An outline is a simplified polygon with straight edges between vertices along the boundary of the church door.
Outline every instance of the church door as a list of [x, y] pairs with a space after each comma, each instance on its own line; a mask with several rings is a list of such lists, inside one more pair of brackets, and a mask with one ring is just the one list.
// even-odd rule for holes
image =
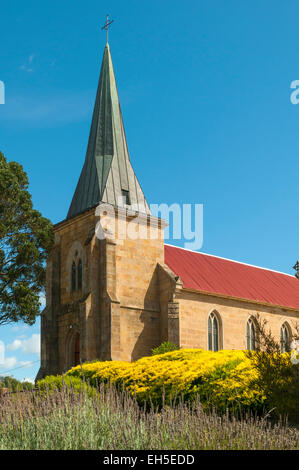
[[80, 364], [80, 335], [81, 334], [77, 333], [75, 338], [75, 342], [74, 359], [74, 365], [76, 366]]

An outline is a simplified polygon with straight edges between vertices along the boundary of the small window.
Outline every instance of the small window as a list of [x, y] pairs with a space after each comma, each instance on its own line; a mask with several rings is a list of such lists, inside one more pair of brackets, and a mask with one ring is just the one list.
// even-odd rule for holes
[[71, 280], [71, 286], [73, 293], [76, 289], [76, 266], [75, 262], [72, 263]]
[[218, 320], [215, 314], [211, 313], [208, 319], [208, 349], [211, 351], [215, 351], [215, 352], [219, 350], [219, 325]]
[[247, 348], [247, 350], [256, 350], [256, 334], [255, 327], [254, 323], [252, 319], [249, 319], [247, 323], [246, 330]]
[[122, 194], [123, 202], [124, 205], [131, 205], [130, 197], [129, 193], [130, 192], [126, 190], [122, 190]]
[[288, 326], [284, 323], [281, 328], [280, 331], [280, 345], [281, 353], [284, 353], [289, 351], [289, 343], [290, 343]]
[[82, 288], [82, 261], [83, 260], [79, 259], [78, 266], [78, 289], [81, 290]]

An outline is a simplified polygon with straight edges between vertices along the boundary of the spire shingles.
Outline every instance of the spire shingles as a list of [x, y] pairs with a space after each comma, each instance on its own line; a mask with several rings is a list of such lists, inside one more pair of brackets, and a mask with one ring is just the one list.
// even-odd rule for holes
[[104, 52], [99, 82], [94, 109], [89, 139], [85, 161], [72, 201], [67, 218], [71, 218], [101, 202], [120, 206], [131, 205], [140, 212], [149, 213], [149, 208], [132, 166], [130, 162], [120, 106], [109, 46], [107, 42]]

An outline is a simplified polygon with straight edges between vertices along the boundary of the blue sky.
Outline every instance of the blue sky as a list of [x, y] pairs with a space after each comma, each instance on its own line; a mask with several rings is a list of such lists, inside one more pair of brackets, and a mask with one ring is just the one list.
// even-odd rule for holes
[[[29, 0], [9, 2], [1, 12], [0, 78], [6, 85], [6, 105], [0, 105], [0, 149], [8, 159], [20, 162], [28, 174], [35, 207], [55, 223], [65, 218], [84, 159], [102, 55], [105, 44], [105, 34], [100, 29], [108, 12], [115, 21], [111, 30], [110, 44], [132, 163], [147, 198], [150, 203], [204, 203], [204, 242], [202, 250], [209, 253], [290, 273], [299, 255], [298, 244], [299, 222], [298, 214], [299, 192], [299, 105], [290, 104], [291, 82], [299, 78], [298, 29], [299, 4], [294, 0], [279, 1], [187, 0], [183, 4], [177, 0], [109, 1], [50, 1], [40, 2]], [[8, 347], [6, 371], [23, 366], [25, 361], [38, 361], [37, 336], [40, 328], [38, 323], [29, 329], [19, 325], [0, 327], [0, 337]], [[17, 378], [34, 377], [39, 363], [12, 372]]]

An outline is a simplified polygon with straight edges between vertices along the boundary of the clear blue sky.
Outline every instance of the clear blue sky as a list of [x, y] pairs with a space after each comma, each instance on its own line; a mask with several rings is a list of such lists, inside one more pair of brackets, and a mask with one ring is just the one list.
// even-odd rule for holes
[[[35, 207], [55, 223], [65, 218], [85, 156], [92, 111], [106, 35], [100, 29], [108, 12], [115, 21], [111, 30], [110, 44], [132, 163], [149, 203], [204, 203], [204, 252], [291, 273], [291, 268], [299, 256], [298, 242], [299, 232], [298, 204], [299, 200], [299, 105], [295, 106], [290, 103], [290, 83], [299, 78], [298, 27], [299, 3], [294, 0], [252, 0], [245, 2], [234, 0], [163, 0], [53, 1], [40, 2], [30, 0], [7, 3], [1, 12], [1, 26], [0, 79], [6, 84], [6, 104], [0, 106], [0, 149], [8, 159], [20, 162], [28, 174]], [[15, 368], [23, 361], [39, 358], [36, 352], [27, 357], [24, 342], [6, 355], [16, 358]], [[19, 333], [9, 327], [0, 329], [0, 339], [11, 345]], [[13, 371], [17, 378], [34, 377], [37, 367]], [[39, 328], [39, 324], [20, 333], [21, 341], [29, 341]]]

